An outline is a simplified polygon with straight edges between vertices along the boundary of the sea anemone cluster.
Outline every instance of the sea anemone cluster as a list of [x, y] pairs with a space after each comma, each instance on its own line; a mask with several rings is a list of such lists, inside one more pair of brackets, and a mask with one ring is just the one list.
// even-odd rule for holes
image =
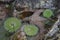
[[[60, 26], [60, 12], [59, 5], [57, 4], [60, 3], [60, 2], [60, 1], [58, 0], [4, 0], [0, 0], [0, 21], [4, 21], [2, 23], [0, 22], [2, 24], [9, 35], [9, 37], [8, 35], [9, 40], [49, 40], [49, 39], [53, 40], [57, 39], [58, 40], [59, 38], [60, 37], [56, 35], [59, 34]], [[58, 3], [57, 2], [58, 1], [59, 1]]]

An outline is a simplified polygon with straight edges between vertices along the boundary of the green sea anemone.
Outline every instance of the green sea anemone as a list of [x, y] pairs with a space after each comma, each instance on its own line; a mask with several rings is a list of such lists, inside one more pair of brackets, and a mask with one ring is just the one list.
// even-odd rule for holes
[[53, 14], [52, 10], [48, 9], [47, 9], [43, 12], [43, 16], [47, 18], [50, 18]]
[[16, 18], [12, 17], [10, 18], [8, 18], [4, 23], [4, 28], [10, 32], [13, 32], [19, 29], [20, 26], [21, 28], [21, 21]]
[[24, 25], [24, 33], [25, 31], [26, 35], [31, 36], [33, 36], [37, 34], [38, 33], [38, 29], [35, 25], [31, 25], [27, 24], [28, 25]]

